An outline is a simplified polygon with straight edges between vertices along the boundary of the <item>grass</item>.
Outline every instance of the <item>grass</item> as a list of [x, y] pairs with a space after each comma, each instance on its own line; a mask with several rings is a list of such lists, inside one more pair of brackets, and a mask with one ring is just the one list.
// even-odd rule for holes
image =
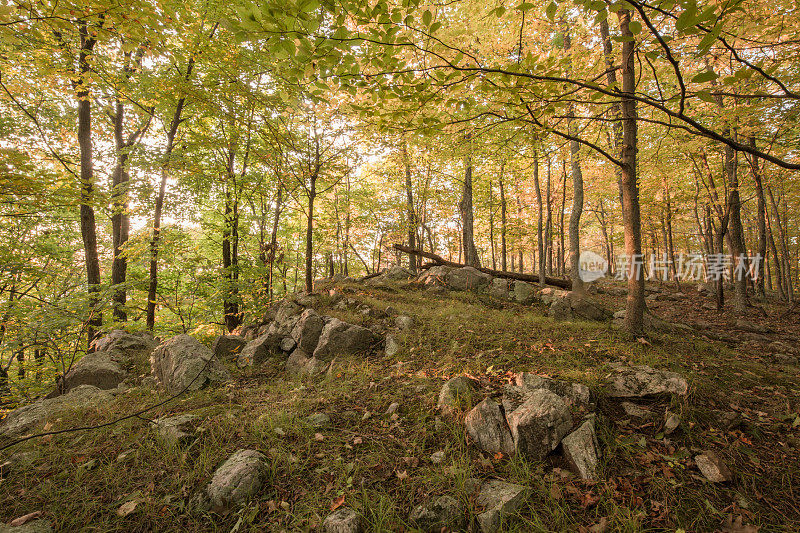
[[[478, 511], [469, 488], [471, 479], [498, 478], [530, 487], [523, 509], [503, 525], [506, 531], [584, 531], [604, 521], [608, 531], [714, 531], [730, 513], [740, 514], [763, 531], [798, 531], [800, 518], [794, 504], [798, 473], [798, 452], [788, 439], [798, 437], [792, 393], [799, 389], [797, 371], [774, 374], [760, 360], [745, 358], [723, 346], [690, 336], [655, 333], [647, 345], [628, 341], [611, 325], [582, 322], [558, 324], [545, 316], [544, 307], [487, 306], [484, 297], [461, 292], [433, 298], [421, 290], [384, 290], [350, 285], [347, 295], [382, 312], [388, 305], [415, 318], [415, 327], [402, 334], [402, 349], [393, 359], [378, 356], [339, 358], [329, 374], [315, 379], [286, 378], [277, 365], [234, 372], [235, 381], [223, 387], [191, 393], [149, 414], [152, 418], [188, 412], [201, 416], [199, 438], [186, 448], [166, 444], [155, 435], [146, 419], [132, 419], [107, 428], [36, 440], [13, 450], [31, 452], [32, 464], [0, 481], [0, 519], [7, 520], [40, 509], [57, 530], [116, 531], [184, 530], [189, 531], [304, 531], [318, 527], [337, 498], [363, 514], [370, 531], [413, 530], [406, 518], [413, 506], [450, 493], [474, 514]], [[495, 391], [521, 370], [587, 383], [599, 396], [598, 438], [601, 442], [603, 482], [584, 482], [571, 475], [557, 456], [542, 463], [485, 456], [467, 443], [462, 423], [436, 414], [435, 403], [442, 380], [464, 372], [480, 380], [483, 393]], [[602, 398], [602, 380], [614, 360], [678, 370], [690, 378], [693, 390], [687, 400], [655, 401], [649, 406], [658, 414], [668, 407], [682, 416], [681, 430], [670, 438], [662, 436], [660, 422], [637, 425], [620, 418], [618, 406]], [[268, 458], [268, 480], [262, 492], [249, 505], [222, 513], [204, 512], [192, 502], [219, 464], [240, 447], [261, 450]], [[104, 422], [161, 399], [158, 392], [133, 387], [107, 406], [63, 415], [52, 428]], [[690, 457], [704, 449], [720, 450], [736, 474], [733, 483], [717, 486], [702, 480]], [[331, 298], [324, 297], [320, 311], [352, 322], [392, 329], [392, 318], [330, 308]], [[727, 431], [714, 426], [715, 410], [729, 409], [734, 402], [747, 423]], [[325, 412], [333, 419], [329, 427], [313, 428], [305, 417], [316, 412]], [[139, 502], [131, 514], [118, 516], [120, 505], [132, 500]], [[400, 402], [397, 420], [384, 413], [392, 402]], [[432, 464], [430, 454], [445, 451], [443, 463]]]

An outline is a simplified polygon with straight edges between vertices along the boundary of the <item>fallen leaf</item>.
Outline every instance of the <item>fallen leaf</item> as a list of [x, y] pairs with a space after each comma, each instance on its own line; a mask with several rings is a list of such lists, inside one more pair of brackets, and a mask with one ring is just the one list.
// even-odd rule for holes
[[334, 499], [330, 507], [330, 511], [334, 511], [343, 505], [345, 501], [345, 496], [343, 495], [339, 497], [335, 499]]
[[316, 433], [314, 437], [316, 441], [322, 441], [324, 440], [324, 436], [320, 433]]
[[131, 500], [121, 505], [117, 511], [117, 516], [124, 517], [130, 515], [135, 509], [140, 501], [135, 500]]
[[363, 441], [361, 437], [357, 437], [353, 439], [353, 444], [355, 445], [362, 444]]
[[17, 526], [21, 526], [32, 520], [39, 518], [42, 514], [42, 511], [35, 511], [19, 517], [11, 521], [9, 525], [13, 527]]
[[403, 480], [407, 478], [408, 478], [408, 474], [406, 470], [402, 471], [403, 472], [397, 471], [395, 472], [397, 476], [398, 479]]

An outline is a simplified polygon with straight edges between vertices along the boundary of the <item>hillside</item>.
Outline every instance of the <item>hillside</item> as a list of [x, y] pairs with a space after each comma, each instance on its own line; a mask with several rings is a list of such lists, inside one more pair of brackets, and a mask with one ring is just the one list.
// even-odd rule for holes
[[[293, 375], [286, 371], [286, 357], [273, 352], [255, 365], [239, 368], [241, 344], [221, 360], [228, 380], [185, 392], [164, 404], [106, 427], [59, 433], [75, 426], [100, 426], [175, 396], [150, 377], [144, 349], [127, 347], [136, 361], [126, 368], [126, 380], [104, 397], [66, 403], [41, 420], [35, 431], [57, 432], [2, 450], [1, 520], [7, 521], [35, 512], [33, 525], [49, 523], [57, 531], [209, 531], [356, 531], [321, 526], [332, 509], [355, 511], [365, 531], [479, 529], [488, 505], [481, 495], [491, 479], [525, 488], [498, 516], [503, 531], [795, 531], [800, 525], [793, 489], [798, 481], [798, 370], [796, 354], [773, 354], [782, 342], [796, 343], [796, 337], [751, 324], [750, 333], [706, 316], [701, 308], [689, 314], [681, 302], [703, 296], [675, 294], [674, 288], [653, 286], [650, 301], [656, 313], [671, 320], [652, 330], [647, 341], [629, 341], [612, 321], [555, 320], [538, 298], [528, 305], [479, 293], [378, 278], [367, 283], [333, 282], [314, 295], [295, 295], [292, 299], [322, 315], [367, 328], [384, 341], [368, 351], [336, 356], [322, 374]], [[592, 394], [585, 410], [592, 411], [600, 455], [594, 479], [580, 479], [559, 447], [542, 460], [530, 460], [525, 453], [487, 453], [465, 431], [464, 416], [485, 397], [500, 398], [505, 386], [523, 372], [585, 385]], [[608, 377], [633, 364], [672, 372], [689, 383], [687, 395], [668, 388], [646, 397], [616, 398]], [[255, 450], [260, 466], [250, 491], [210, 504], [206, 490], [217, 468], [238, 450]], [[475, 389], [454, 404], [437, 406], [442, 386], [455, 376], [467, 376]], [[609, 283], [591, 291], [613, 310], [624, 305], [618, 289]], [[152, 421], [177, 415], [195, 415], [179, 420], [181, 431], [159, 431]], [[716, 483], [697, 467], [709, 457], [724, 464]], [[11, 442], [6, 418], [2, 446]], [[243, 486], [237, 473], [224, 481]], [[677, 326], [672, 316], [694, 325]], [[135, 336], [116, 333], [118, 341]]]

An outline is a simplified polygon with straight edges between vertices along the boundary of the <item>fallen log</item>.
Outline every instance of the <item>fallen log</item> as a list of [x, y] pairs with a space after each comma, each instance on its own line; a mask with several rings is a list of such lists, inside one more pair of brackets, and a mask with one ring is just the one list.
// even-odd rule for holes
[[[435, 254], [406, 246], [402, 244], [394, 244], [393, 248], [401, 252], [420, 256], [430, 260], [435, 264], [461, 268], [466, 265], [447, 260]], [[512, 272], [495, 270], [478, 266], [477, 270], [495, 277], [518, 280], [533, 283], [539, 283], [539, 276], [535, 274], [527, 274]], [[570, 279], [556, 278], [545, 276], [545, 284], [571, 291], [572, 285]]]

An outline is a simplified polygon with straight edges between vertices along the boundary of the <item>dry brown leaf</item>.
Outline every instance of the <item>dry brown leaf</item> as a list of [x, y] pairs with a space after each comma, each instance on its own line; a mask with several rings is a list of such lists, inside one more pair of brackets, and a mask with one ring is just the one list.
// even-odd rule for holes
[[126, 502], [119, 507], [117, 511], [117, 516], [124, 517], [130, 515], [135, 509], [140, 501], [135, 500], [131, 500]]
[[21, 526], [32, 520], [39, 518], [42, 514], [42, 511], [35, 511], [19, 517], [11, 521], [9, 525], [13, 527], [17, 526]]
[[362, 444], [363, 441], [361, 437], [356, 437], [355, 439], [354, 437], [353, 444], [355, 445]]
[[407, 478], [408, 478], [408, 474], [406, 470], [405, 470], [401, 472], [399, 471], [395, 471], [395, 473], [398, 479], [403, 480]]
[[314, 435], [315, 440], [319, 441], [323, 441], [324, 440], [324, 436], [320, 433], [315, 433], [315, 437]]
[[343, 505], [345, 501], [345, 497], [346, 496], [342, 495], [341, 496], [333, 500], [333, 501], [330, 507], [330, 511], [334, 511]]

